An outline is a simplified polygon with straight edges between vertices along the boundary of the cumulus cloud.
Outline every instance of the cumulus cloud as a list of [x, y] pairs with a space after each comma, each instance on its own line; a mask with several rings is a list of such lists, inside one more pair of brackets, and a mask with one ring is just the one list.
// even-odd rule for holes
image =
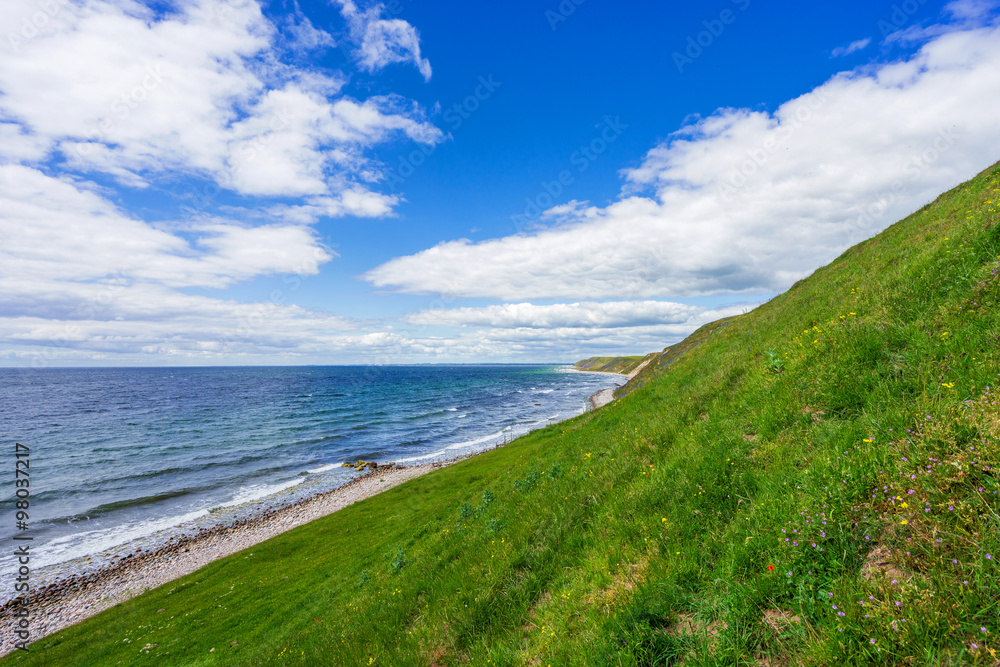
[[126, 215], [100, 194], [79, 184], [57, 179], [24, 165], [0, 165], [0, 276], [7, 288], [1, 291], [8, 297], [22, 293], [30, 296], [33, 287], [54, 281], [93, 281], [117, 273], [133, 280], [154, 283], [162, 286], [220, 288], [261, 275], [288, 273], [315, 274], [333, 255], [319, 244], [312, 230], [303, 226], [276, 224], [248, 227], [232, 221], [208, 219], [193, 224], [193, 242]]
[[[157, 228], [120, 210], [89, 183], [51, 177], [34, 168], [21, 165], [0, 165], [0, 344], [9, 354], [26, 355], [33, 360], [93, 359], [94, 354], [134, 355], [165, 354], [208, 359], [247, 354], [287, 353], [293, 356], [323, 348], [336, 349], [358, 335], [359, 324], [327, 313], [316, 313], [285, 303], [294, 287], [333, 257], [308, 226], [277, 223], [249, 226], [228, 219], [205, 218], [179, 226], [183, 232]], [[188, 294], [186, 288], [220, 289], [257, 276], [282, 276], [282, 290], [268, 303], [252, 303]]]
[[[349, 74], [317, 68], [310, 56], [334, 45], [333, 36], [313, 25], [297, 6], [277, 24], [266, 18], [255, 0], [193, 0], [153, 5], [132, 0], [7, 0], [0, 18], [4, 54], [0, 61], [0, 359], [21, 364], [112, 360], [116, 363], [168, 363], [172, 360], [253, 360], [294, 361], [352, 350], [384, 350], [405, 340], [374, 325], [291, 305], [295, 289], [336, 256], [309, 225], [324, 217], [391, 215], [400, 198], [371, 189], [382, 179], [380, 164], [369, 155], [374, 145], [395, 140], [433, 144], [443, 137], [415, 103], [393, 94], [358, 100], [343, 94]], [[236, 195], [277, 198], [263, 203], [231, 198], [217, 208], [201, 197], [180, 221], [161, 208], [153, 221], [123, 208], [121, 191], [96, 176], [105, 174], [125, 188], [155, 190], [164, 182], [182, 182], [207, 193], [227, 189]], [[280, 279], [268, 302], [250, 303], [196, 294], [200, 290], [224, 290], [242, 282], [268, 277]], [[381, 39], [387, 49], [401, 53], [410, 30]], [[143, 202], [155, 210], [155, 198]]]
[[638, 166], [624, 171], [625, 184], [621, 198], [607, 207], [561, 207], [559, 213], [572, 215], [558, 227], [475, 243], [462, 239], [445, 242], [416, 254], [393, 259], [363, 275], [373, 285], [406, 293], [447, 293], [459, 297], [485, 297], [511, 301], [530, 299], [641, 299], [725, 293], [771, 293], [781, 291], [856, 242], [875, 233], [996, 161], [1000, 132], [995, 113], [1000, 97], [1000, 30], [995, 24], [973, 28], [963, 25], [931, 39], [909, 58], [841, 73], [810, 92], [771, 111], [725, 109], [685, 127], [649, 151]]
[[2, 133], [13, 141], [1, 151], [18, 160], [63, 156], [66, 169], [106, 173], [128, 187], [144, 187], [154, 178], [169, 173], [208, 178], [237, 193], [264, 196], [338, 196], [340, 191], [367, 187], [358, 172], [373, 169], [364, 152], [374, 144], [398, 137], [428, 143], [440, 141], [443, 135], [414, 107], [389, 96], [360, 101], [340, 96], [346, 77], [282, 62], [281, 44], [312, 50], [332, 45], [332, 38], [296, 13], [283, 34], [265, 17], [254, 0], [193, 0], [161, 14], [143, 5], [125, 0], [89, 0], [80, 3], [52, 2], [56, 10], [41, 28], [25, 33], [22, 20], [39, 12], [34, 0], [11, 0], [0, 18], [0, 33], [15, 40], [0, 62], [0, 116], [6, 119]]
[[352, 0], [338, 0], [343, 15], [348, 22], [351, 38], [356, 44], [356, 55], [361, 65], [369, 71], [377, 71], [390, 64], [399, 63], [413, 63], [428, 82], [432, 75], [431, 65], [427, 59], [421, 57], [420, 41], [418, 31], [406, 21], [399, 19], [384, 19], [380, 18], [385, 9], [382, 4], [376, 4], [366, 10], [360, 10]]

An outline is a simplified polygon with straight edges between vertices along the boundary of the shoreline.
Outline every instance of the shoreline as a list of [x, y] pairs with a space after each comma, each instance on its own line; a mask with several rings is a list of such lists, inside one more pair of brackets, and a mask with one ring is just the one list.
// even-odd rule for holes
[[626, 381], [616, 387], [603, 389], [589, 397], [588, 401], [594, 410], [610, 403], [615, 400], [614, 393], [617, 389], [626, 385], [644, 369], [649, 364], [652, 359], [647, 358], [637, 366], [634, 370], [627, 374], [615, 373], [611, 373], [603, 371], [593, 371], [571, 368], [574, 372], [589, 373], [599, 373], [605, 375], [617, 375]]
[[[214, 561], [244, 550], [287, 531], [325, 516], [441, 467], [445, 467], [506, 445], [506, 441], [450, 459], [412, 465], [385, 463], [337, 487], [309, 495], [289, 504], [261, 509], [248, 515], [200, 528], [195, 533], [173, 536], [153, 549], [146, 550], [139, 546], [122, 556], [111, 559], [94, 570], [57, 576], [32, 589], [29, 603], [31, 639], [33, 643], [154, 588], [192, 573]], [[0, 658], [15, 650], [17, 616], [13, 614], [18, 607], [13, 598], [0, 602]], [[587, 399], [592, 410], [611, 401], [618, 386], [599, 391]], [[628, 381], [632, 376], [615, 374]], [[43, 567], [41, 571], [64, 564]]]
[[[385, 465], [353, 479], [342, 486], [307, 497], [289, 505], [267, 510], [253, 516], [200, 529], [195, 535], [173, 538], [155, 551], [135, 551], [108, 565], [83, 575], [72, 575], [33, 591], [29, 602], [32, 643], [152, 589], [191, 573], [214, 561], [256, 545], [289, 530], [325, 516], [434, 470], [492, 450], [488, 449], [447, 461], [411, 466]], [[15, 650], [17, 616], [12, 615], [16, 606], [8, 599], [0, 609], [0, 627], [4, 633], [0, 641], [0, 657]]]

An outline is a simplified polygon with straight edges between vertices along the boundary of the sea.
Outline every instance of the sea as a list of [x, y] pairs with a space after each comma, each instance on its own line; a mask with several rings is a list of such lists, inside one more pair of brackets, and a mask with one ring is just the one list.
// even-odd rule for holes
[[[522, 434], [585, 412], [589, 396], [624, 380], [618, 375], [576, 372], [566, 366], [537, 365], [396, 366], [24, 369], [0, 369], [0, 427], [8, 460], [0, 484], [0, 549], [0, 579], [5, 599], [12, 596], [15, 563], [14, 536], [30, 537], [32, 570], [47, 569], [63, 576], [96, 568], [141, 544], [150, 549], [174, 536], [238, 518], [262, 507], [284, 505], [342, 485], [359, 473], [341, 464], [360, 460], [408, 465], [448, 460], [501, 445]], [[18, 526], [15, 469], [20, 442], [22, 478], [30, 481], [26, 518]]]

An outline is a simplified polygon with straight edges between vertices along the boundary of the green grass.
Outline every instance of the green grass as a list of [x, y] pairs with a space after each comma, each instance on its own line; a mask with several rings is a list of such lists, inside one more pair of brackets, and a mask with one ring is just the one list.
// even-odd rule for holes
[[1000, 169], [996, 165], [747, 314], [709, 327], [649, 366], [641, 386], [609, 406], [522, 437], [510, 445], [432, 473], [223, 560], [42, 640], [1, 664], [62, 665], [173, 664], [426, 665], [993, 665], [1000, 647], [998, 560], [1000, 556], [1000, 409], [995, 402], [1000, 374], [1000, 228], [995, 200], [1000, 189]]
[[581, 370], [625, 374], [629, 374], [634, 370], [648, 357], [653, 355], [647, 355], [645, 356], [601, 357], [593, 357], [575, 363], [574, 368]]

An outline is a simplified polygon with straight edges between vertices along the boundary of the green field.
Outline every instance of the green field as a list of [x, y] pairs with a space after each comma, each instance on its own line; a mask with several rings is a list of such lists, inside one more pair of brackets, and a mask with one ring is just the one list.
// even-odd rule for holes
[[59, 665], [554, 665], [995, 665], [1000, 647], [1000, 514], [1000, 408], [995, 404], [1000, 371], [1000, 235], [996, 199], [1000, 192], [1000, 167], [995, 166], [872, 239], [858, 245], [762, 307], [704, 330], [644, 372], [642, 386], [603, 408], [522, 437], [507, 446], [443, 469], [216, 563], [38, 642], [1, 664]]

